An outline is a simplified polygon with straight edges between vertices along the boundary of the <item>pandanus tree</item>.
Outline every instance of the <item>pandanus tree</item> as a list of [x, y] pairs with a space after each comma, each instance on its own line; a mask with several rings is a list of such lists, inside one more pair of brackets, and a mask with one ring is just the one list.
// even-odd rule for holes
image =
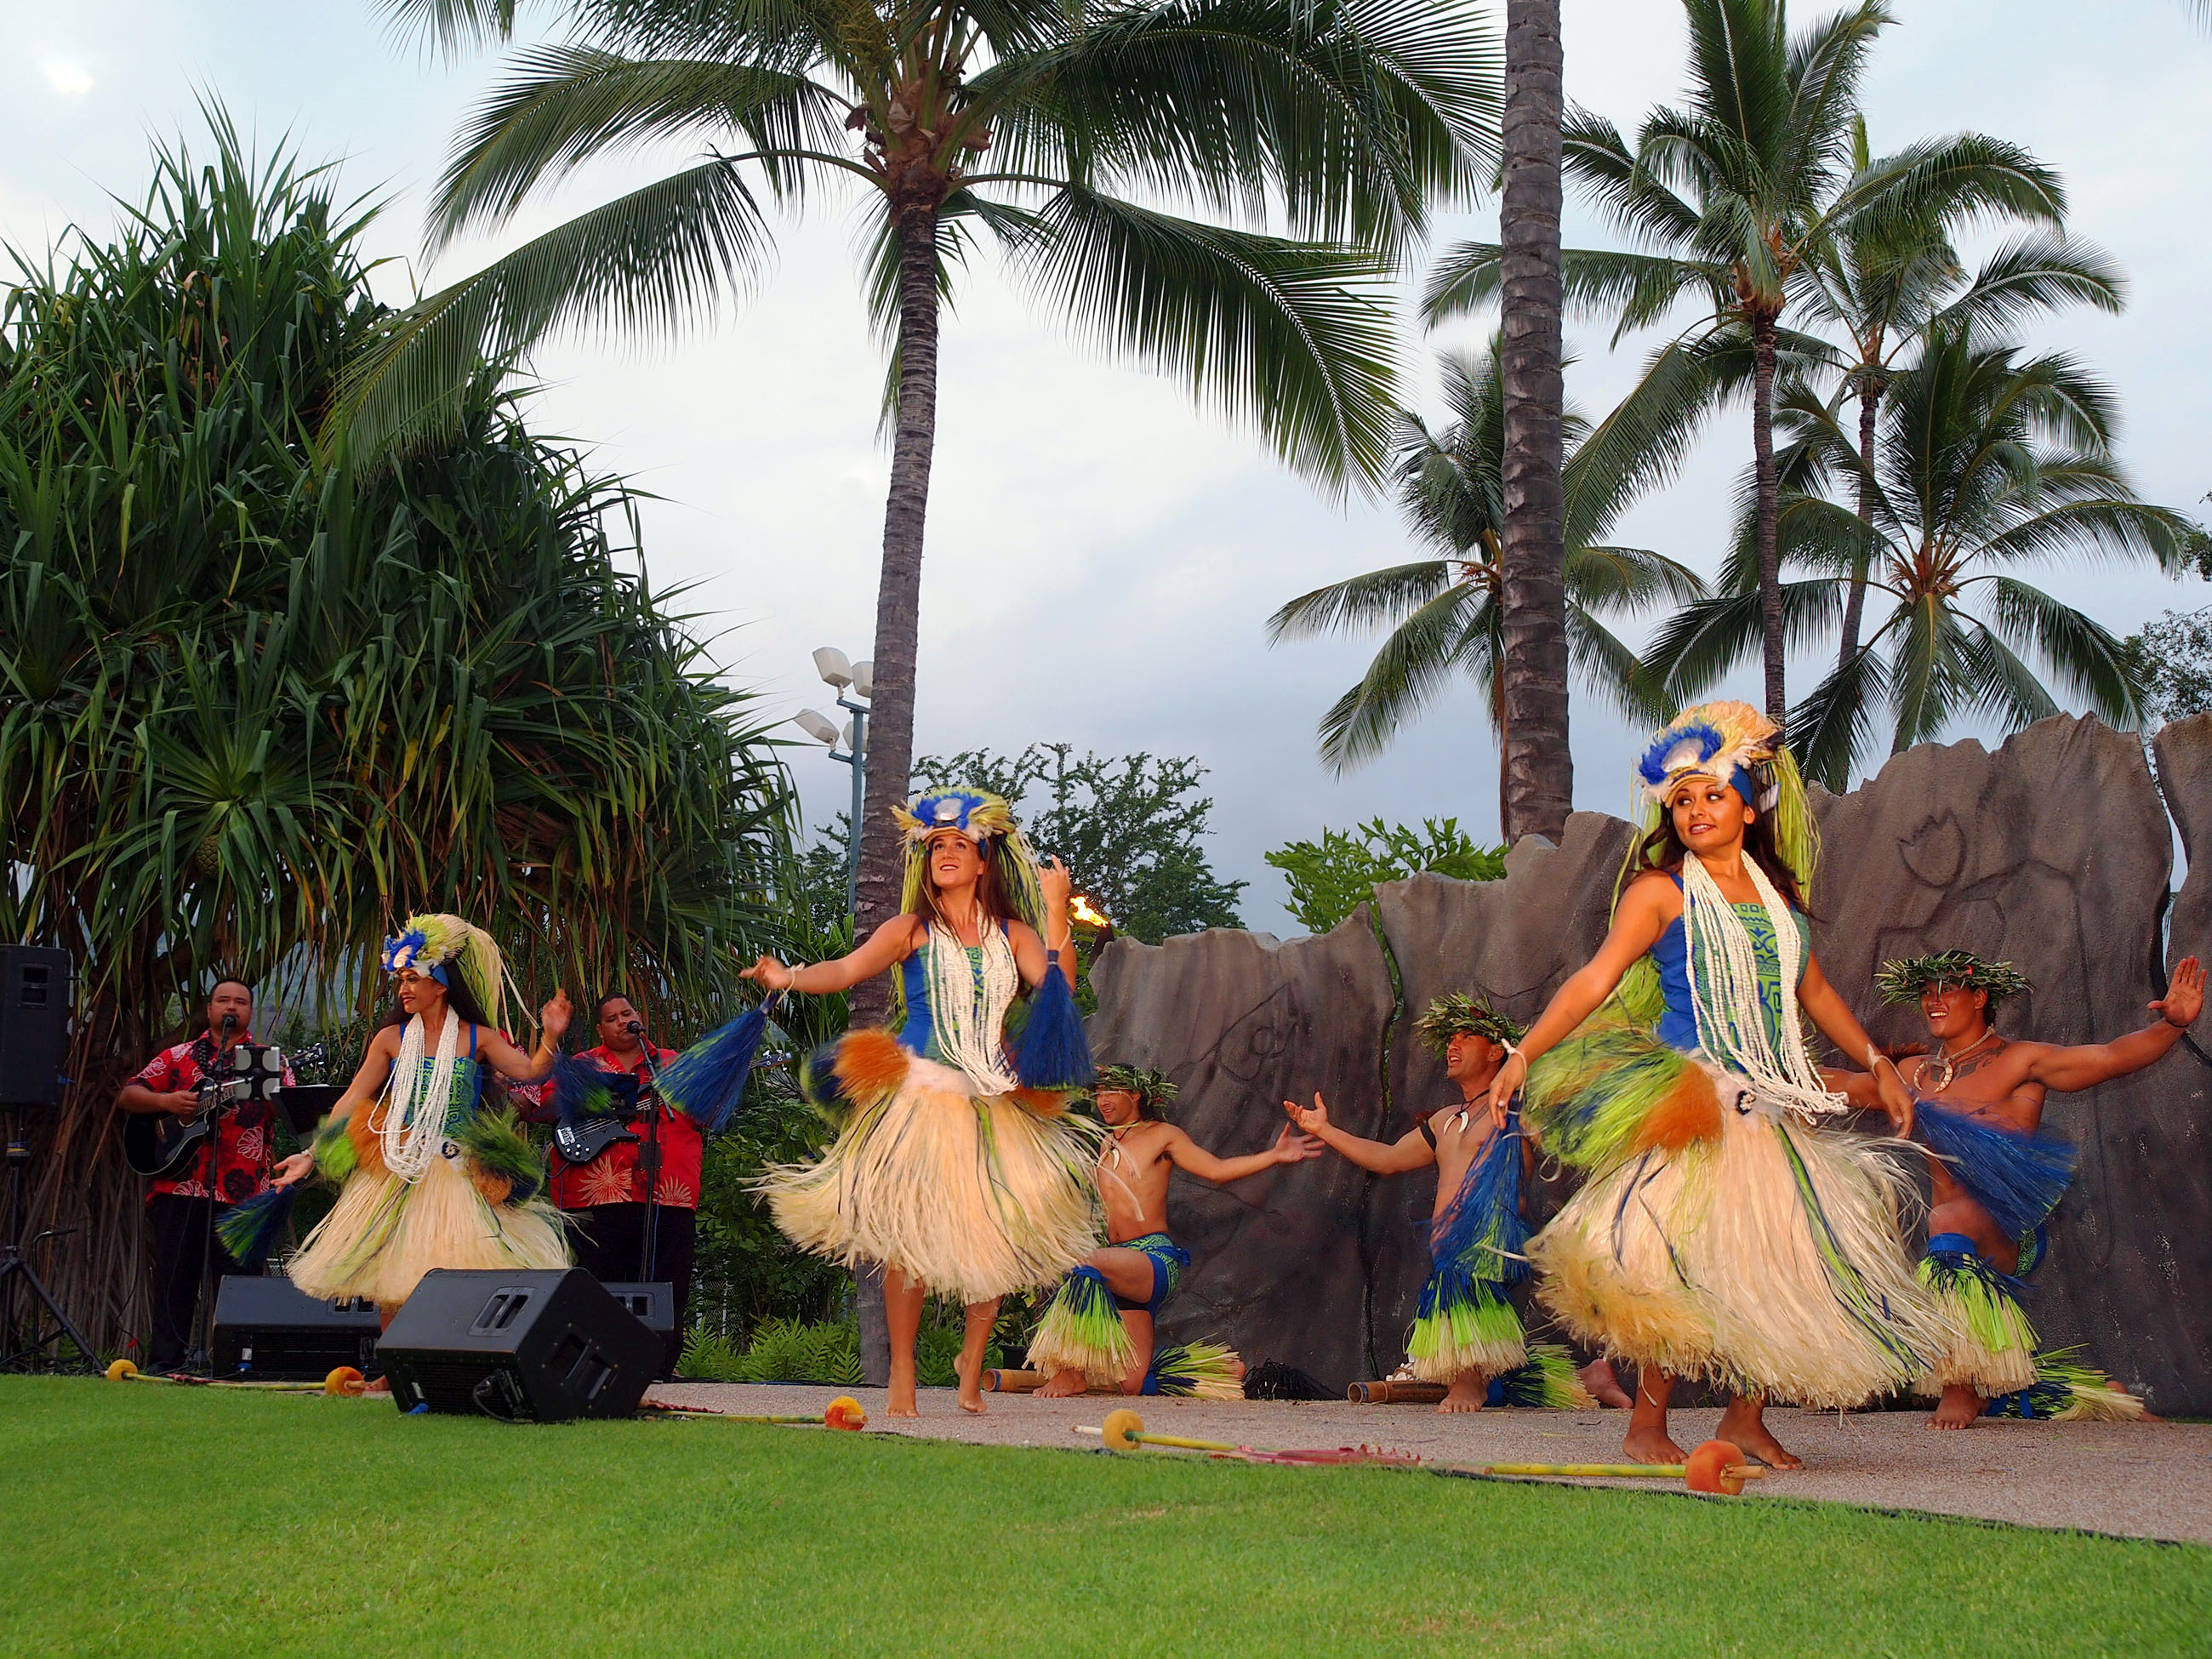
[[[1786, 562], [1807, 574], [1784, 585], [1784, 612], [1797, 638], [1808, 641], [1838, 617], [1864, 555], [1867, 524], [1832, 495], [1848, 493], [1869, 507], [1874, 545], [1866, 587], [1872, 614], [1865, 642], [1793, 711], [1789, 737], [1808, 775], [1834, 789], [1847, 788], [1856, 763], [1884, 735], [1893, 753], [1938, 736], [1956, 720], [1978, 716], [2011, 731], [2060, 711], [2057, 690], [2124, 728], [2142, 723], [2142, 699], [2123, 643], [2092, 618], [2021, 578], [2023, 567], [2094, 558], [2183, 568], [2193, 528], [2183, 516], [2139, 500], [2111, 450], [2115, 410], [2111, 392], [2063, 355], [2028, 356], [1956, 319], [1928, 331], [1915, 358], [1893, 372], [1880, 416], [1873, 467], [1863, 466], [1856, 434], [1832, 404], [1798, 386], [1784, 400], [1779, 539]], [[1751, 654], [1760, 637], [1748, 514], [1745, 516], [1724, 592], [1689, 606], [1662, 630], [1649, 659], [1687, 699]]]
[[[1632, 251], [1569, 250], [1561, 260], [1568, 308], [1615, 319], [1623, 331], [1660, 323], [1687, 302], [1704, 313], [1686, 336], [1655, 356], [1644, 398], [1706, 409], [1748, 390], [1752, 412], [1755, 548], [1760, 575], [1765, 705], [1778, 720], [1786, 714], [1784, 626], [1775, 535], [1779, 495], [1773, 442], [1774, 387], [1796, 343], [1785, 323], [1796, 277], [1845, 222], [1986, 212], [2055, 222], [2063, 205], [2056, 179], [2017, 146], [1972, 133], [1923, 142], [1862, 173], [1851, 165], [1857, 94], [1876, 36], [1893, 19], [1884, 0], [1863, 0], [1792, 34], [1784, 0], [1683, 0], [1691, 49], [1686, 101], [1647, 117], [1632, 147], [1609, 120], [1577, 110], [1565, 119], [1565, 172], [1638, 247]], [[1502, 249], [1471, 242], [1452, 249], [1434, 269], [1425, 306], [1432, 322], [1492, 301], [1503, 283]]]
[[[966, 252], [995, 246], [1042, 305], [1099, 347], [1182, 379], [1200, 400], [1252, 422], [1291, 466], [1336, 491], [1377, 480], [1387, 464], [1393, 354], [1384, 278], [1437, 203], [1468, 199], [1497, 163], [1498, 58], [1468, 0], [556, 0], [567, 37], [521, 51], [459, 139], [430, 213], [430, 246], [506, 224], [529, 198], [586, 162], [639, 146], [690, 139], [702, 148], [692, 165], [570, 220], [423, 300], [401, 319], [348, 395], [355, 445], [374, 448], [436, 428], [461, 366], [480, 351], [507, 359], [572, 325], [664, 330], [756, 276], [770, 246], [765, 204], [798, 210], [820, 194], [859, 195], [873, 226], [865, 283], [893, 358], [890, 471], [884, 532], [858, 912], [864, 928], [896, 909], [900, 858], [890, 809], [908, 782], [923, 538], [936, 423], [940, 312]], [[455, 48], [510, 35], [514, 0], [385, 0], [386, 9]]]
[[[1380, 754], [1403, 724], [1463, 679], [1474, 680], [1500, 750], [1500, 823], [1507, 823], [1510, 738], [1508, 533], [1511, 524], [1504, 471], [1509, 447], [1503, 349], [1496, 343], [1482, 356], [1446, 356], [1442, 366], [1450, 423], [1435, 429], [1413, 413], [1401, 413], [1394, 489], [1406, 525], [1437, 556], [1376, 569], [1303, 595], [1283, 606], [1269, 621], [1272, 641], [1389, 629], [1363, 678], [1339, 698], [1320, 722], [1320, 756], [1337, 774]], [[1634, 720], [1668, 718], [1667, 687], [1605, 623], [1604, 617], [1702, 599], [1705, 585], [1690, 569], [1656, 553], [1605, 542], [1620, 515], [1679, 459], [1679, 444], [1650, 442], [1628, 425], [1609, 422], [1595, 430], [1570, 411], [1563, 413], [1563, 575], [1568, 659], [1591, 691]]]

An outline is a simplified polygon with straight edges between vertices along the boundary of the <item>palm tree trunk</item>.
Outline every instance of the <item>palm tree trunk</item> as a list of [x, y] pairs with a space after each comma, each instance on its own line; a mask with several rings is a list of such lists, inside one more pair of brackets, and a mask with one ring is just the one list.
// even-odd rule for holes
[[1755, 535], [1763, 635], [1765, 713], [1778, 724], [1786, 720], [1787, 707], [1784, 673], [1784, 635], [1778, 562], [1778, 484], [1773, 447], [1772, 408], [1778, 343], [1774, 316], [1761, 310], [1753, 312], [1752, 325], [1754, 347], [1753, 427], [1755, 475]]
[[[885, 517], [873, 659], [873, 694], [867, 733], [864, 821], [860, 826], [855, 943], [899, 911], [904, 855], [892, 810], [907, 798], [911, 763], [921, 562], [936, 417], [939, 325], [934, 238], [936, 211], [933, 201], [896, 212], [900, 242], [900, 385]], [[851, 1023], [855, 1027], [882, 1023], [890, 1003], [886, 976], [853, 988]]]
[[1502, 829], [1508, 844], [1531, 832], [1559, 841], [1572, 804], [1564, 577], [1562, 293], [1560, 253], [1563, 58], [1559, 0], [1508, 0], [1501, 252], [1504, 418], [1503, 483], [1506, 519], [1501, 555], [1504, 705], [1500, 726], [1504, 782]]
[[1872, 550], [1872, 527], [1875, 498], [1873, 471], [1878, 408], [1883, 388], [1878, 380], [1862, 381], [1859, 395], [1859, 450], [1861, 473], [1857, 487], [1856, 516], [1868, 528], [1868, 544], [1855, 566], [1845, 610], [1838, 662], [1839, 671], [1857, 655]]

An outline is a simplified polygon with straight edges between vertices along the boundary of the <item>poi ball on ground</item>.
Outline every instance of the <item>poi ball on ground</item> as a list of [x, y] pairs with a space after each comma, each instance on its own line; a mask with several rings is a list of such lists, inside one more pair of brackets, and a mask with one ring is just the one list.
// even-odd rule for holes
[[1143, 1418], [1133, 1410], [1124, 1407], [1108, 1413], [1102, 1426], [1102, 1440], [1109, 1449], [1117, 1451], [1133, 1451], [1139, 1443], [1133, 1437], [1142, 1433], [1145, 1426]]
[[138, 1368], [128, 1358], [117, 1358], [107, 1366], [104, 1374], [106, 1380], [112, 1381], [125, 1380], [138, 1374]]
[[362, 1373], [352, 1366], [340, 1366], [330, 1371], [324, 1381], [323, 1390], [327, 1396], [357, 1396], [362, 1394], [365, 1385]]
[[1691, 1492], [1740, 1496], [1746, 1483], [1741, 1471], [1746, 1462], [1745, 1454], [1735, 1443], [1716, 1439], [1704, 1442], [1691, 1453], [1685, 1465], [1685, 1483]]
[[832, 1401], [825, 1409], [823, 1419], [825, 1426], [834, 1429], [856, 1431], [865, 1427], [867, 1419], [864, 1407], [852, 1397], [841, 1395]]

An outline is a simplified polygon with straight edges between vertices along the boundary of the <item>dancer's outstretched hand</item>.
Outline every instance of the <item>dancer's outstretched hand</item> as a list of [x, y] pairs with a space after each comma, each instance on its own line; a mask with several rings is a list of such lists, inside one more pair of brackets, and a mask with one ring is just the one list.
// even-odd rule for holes
[[313, 1171], [313, 1158], [311, 1152], [303, 1151], [294, 1154], [277, 1164], [271, 1171], [272, 1185], [279, 1188], [289, 1188], [307, 1178]]
[[771, 991], [789, 989], [793, 983], [794, 972], [770, 956], [763, 953], [752, 966], [740, 970], [738, 976], [743, 979], [755, 981]]
[[1321, 1094], [1316, 1092], [1312, 1108], [1302, 1108], [1296, 1102], [1286, 1100], [1284, 1103], [1285, 1109], [1297, 1127], [1310, 1133], [1316, 1133], [1330, 1126], [1325, 1103]]
[[556, 1045], [570, 1024], [573, 1009], [564, 989], [556, 988], [556, 995], [541, 1009], [541, 1024], [545, 1036]]
[[2191, 955], [2177, 964], [2166, 996], [2148, 1005], [2152, 1012], [2175, 1026], [2186, 1029], [2201, 1012], [2203, 1002], [2204, 971], [2199, 960]]
[[1038, 866], [1040, 889], [1045, 914], [1048, 916], [1066, 920], [1073, 890], [1072, 873], [1056, 856], [1042, 860]]
[[1325, 1143], [1313, 1136], [1301, 1133], [1291, 1125], [1285, 1125], [1272, 1149], [1276, 1163], [1289, 1165], [1320, 1157], [1327, 1151]]

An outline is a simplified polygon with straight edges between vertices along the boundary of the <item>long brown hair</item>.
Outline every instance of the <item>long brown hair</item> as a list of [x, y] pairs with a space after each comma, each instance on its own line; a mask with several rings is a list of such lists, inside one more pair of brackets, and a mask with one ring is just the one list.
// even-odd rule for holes
[[[988, 838], [975, 846], [982, 866], [976, 884], [977, 902], [983, 922], [1006, 922], [1017, 915], [997, 860], [994, 856], [995, 838]], [[921, 851], [924, 868], [914, 900], [907, 912], [934, 925], [942, 925], [951, 932], [951, 923], [940, 905], [933, 873], [928, 866], [928, 848], [926, 843]]]
[[[1812, 915], [1803, 896], [1799, 878], [1778, 850], [1772, 813], [1756, 811], [1744, 834], [1744, 850], [1759, 866], [1790, 907], [1811, 918]], [[1650, 870], [1675, 872], [1691, 854], [1675, 830], [1670, 805], [1662, 805], [1659, 825], [1644, 836], [1637, 854], [1636, 868], [1638, 873]]]

